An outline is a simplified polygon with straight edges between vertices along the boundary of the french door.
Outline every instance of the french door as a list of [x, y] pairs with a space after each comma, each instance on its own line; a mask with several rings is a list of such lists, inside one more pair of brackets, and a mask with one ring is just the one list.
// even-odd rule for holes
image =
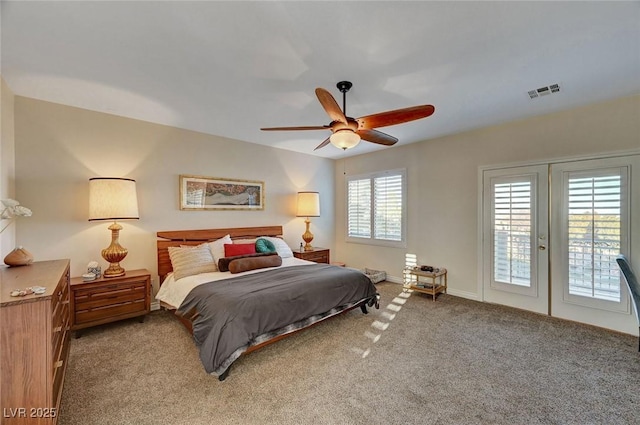
[[502, 304], [629, 333], [637, 334], [638, 328], [631, 313], [629, 297], [615, 260], [616, 256], [622, 253], [628, 256], [634, 264], [640, 264], [640, 243], [639, 239], [640, 214], [631, 215], [630, 211], [640, 211], [640, 154], [601, 159], [565, 162], [483, 171], [483, 229], [482, 263], [483, 273], [483, 297], [485, 301]]
[[548, 187], [547, 183], [548, 167], [544, 165], [485, 171], [483, 181], [484, 204], [483, 209], [483, 256], [484, 260], [483, 275], [483, 297], [485, 301], [501, 304], [545, 314], [548, 314], [548, 288], [547, 211]]

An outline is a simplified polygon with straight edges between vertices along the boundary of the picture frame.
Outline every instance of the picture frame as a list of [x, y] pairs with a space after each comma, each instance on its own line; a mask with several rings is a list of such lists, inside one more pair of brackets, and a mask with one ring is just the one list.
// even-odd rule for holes
[[264, 210], [264, 182], [260, 181], [222, 178], [191, 175], [179, 175], [179, 184], [180, 210], [190, 211], [205, 210], [250, 210], [255, 211]]

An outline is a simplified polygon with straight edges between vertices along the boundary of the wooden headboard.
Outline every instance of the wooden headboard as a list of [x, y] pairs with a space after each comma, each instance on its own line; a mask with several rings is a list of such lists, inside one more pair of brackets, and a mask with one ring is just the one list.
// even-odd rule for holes
[[172, 247], [188, 245], [198, 245], [204, 242], [217, 240], [229, 234], [232, 239], [251, 239], [263, 236], [283, 237], [283, 233], [282, 226], [268, 226], [264, 227], [249, 227], [217, 229], [164, 231], [157, 232], [157, 252], [158, 272], [160, 279], [160, 284], [163, 282], [167, 274], [172, 271], [172, 267], [168, 251], [168, 247]]

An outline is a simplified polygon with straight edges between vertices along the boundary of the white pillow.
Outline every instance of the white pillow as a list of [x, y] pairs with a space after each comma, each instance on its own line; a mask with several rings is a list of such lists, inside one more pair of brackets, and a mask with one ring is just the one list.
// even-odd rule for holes
[[208, 243], [210, 250], [213, 256], [213, 259], [216, 265], [216, 272], [217, 270], [217, 266], [219, 259], [225, 257], [225, 253], [224, 244], [234, 244], [229, 234], [224, 237], [212, 242]]
[[202, 273], [218, 271], [209, 247], [206, 244], [202, 244], [194, 247], [168, 247], [175, 280], [185, 277]]
[[282, 238], [264, 236], [260, 238], [262, 238], [267, 240], [273, 243], [276, 249], [277, 254], [282, 258], [288, 258], [293, 257], [293, 253], [290, 247], [286, 243]]

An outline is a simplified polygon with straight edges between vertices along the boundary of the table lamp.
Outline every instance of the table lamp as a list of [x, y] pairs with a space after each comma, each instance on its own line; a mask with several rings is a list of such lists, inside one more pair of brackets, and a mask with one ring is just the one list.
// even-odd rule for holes
[[302, 237], [306, 244], [303, 249], [306, 251], [310, 251], [314, 249], [310, 244], [314, 237], [314, 236], [310, 231], [310, 221], [309, 217], [320, 217], [319, 192], [298, 192], [297, 207], [297, 217], [306, 217], [305, 224], [306, 222], [306, 230]]
[[100, 177], [89, 179], [89, 221], [100, 220], [113, 220], [113, 224], [108, 227], [112, 234], [111, 245], [101, 251], [102, 256], [111, 265], [102, 273], [106, 279], [125, 275], [125, 269], [118, 264], [127, 256], [128, 250], [119, 244], [119, 231], [123, 228], [116, 220], [131, 219], [139, 219], [135, 179]]

